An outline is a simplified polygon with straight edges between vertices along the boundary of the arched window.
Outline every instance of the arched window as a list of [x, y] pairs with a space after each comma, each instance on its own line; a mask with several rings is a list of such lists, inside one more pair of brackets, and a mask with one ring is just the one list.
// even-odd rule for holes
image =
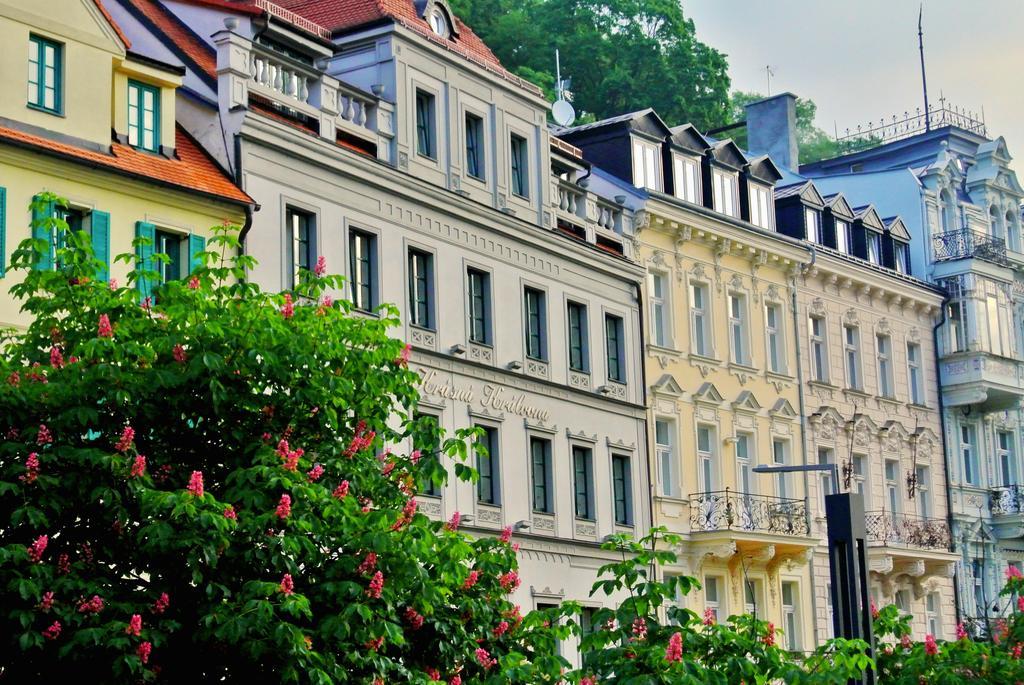
[[942, 232], [949, 232], [955, 230], [956, 226], [955, 217], [956, 217], [955, 206], [951, 193], [948, 189], [943, 189], [940, 194], [940, 204], [941, 226]]
[[997, 238], [1005, 237], [1000, 214], [997, 207], [994, 203], [990, 208], [989, 214], [990, 224], [990, 235]]
[[1015, 251], [1021, 251], [1020, 237], [1020, 222], [1019, 215], [1015, 215], [1015, 212], [1011, 209], [1006, 212], [1005, 217], [1005, 228], [1007, 243], [1008, 247]]
[[452, 32], [448, 17], [444, 9], [435, 5], [430, 11], [427, 17], [428, 22], [434, 33], [443, 38], [449, 38]]

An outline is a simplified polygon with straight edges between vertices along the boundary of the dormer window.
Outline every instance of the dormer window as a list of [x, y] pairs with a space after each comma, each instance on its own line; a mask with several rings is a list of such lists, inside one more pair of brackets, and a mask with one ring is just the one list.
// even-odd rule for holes
[[817, 244], [823, 244], [822, 226], [821, 221], [821, 216], [819, 212], [806, 206], [804, 210], [806, 238], [807, 240]]
[[750, 222], [756, 226], [768, 230], [773, 229], [772, 212], [773, 203], [771, 197], [773, 191], [767, 186], [749, 182]]
[[636, 187], [654, 190], [662, 190], [659, 158], [659, 148], [656, 144], [634, 139], [633, 144], [633, 169], [634, 183]]
[[839, 251], [848, 254], [851, 252], [850, 232], [848, 223], [840, 219], [835, 219], [836, 247]]
[[865, 231], [866, 251], [866, 258], [869, 262], [881, 265], [881, 234], [871, 231]]
[[133, 147], [152, 152], [158, 152], [160, 148], [160, 137], [159, 133], [160, 119], [160, 88], [129, 79], [128, 84], [128, 143]]
[[698, 161], [690, 157], [676, 154], [673, 158], [673, 171], [674, 193], [677, 198], [696, 204], [700, 202], [699, 193], [700, 181], [700, 174]]
[[910, 275], [910, 262], [909, 245], [905, 243], [894, 241], [894, 247], [895, 267], [898, 272], [903, 274]]
[[451, 35], [451, 27], [447, 16], [441, 7], [435, 6], [429, 12], [427, 19], [431, 29], [437, 36], [448, 39]]
[[713, 168], [712, 173], [713, 202], [715, 211], [733, 217], [738, 217], [738, 204], [736, 200], [737, 196], [738, 180], [736, 174]]

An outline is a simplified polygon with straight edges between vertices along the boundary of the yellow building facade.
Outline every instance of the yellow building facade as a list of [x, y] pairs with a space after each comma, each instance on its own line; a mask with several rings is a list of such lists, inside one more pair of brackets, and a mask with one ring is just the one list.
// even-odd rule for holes
[[[0, 58], [0, 76], [6, 96], [0, 105], [0, 327], [21, 327], [28, 323], [8, 291], [22, 276], [10, 269], [11, 255], [22, 240], [33, 236], [31, 203], [38, 194], [50, 191], [68, 203], [50, 210], [75, 230], [88, 232], [98, 257], [106, 264], [106, 274], [124, 284], [131, 265], [114, 261], [117, 254], [133, 252], [132, 240], [141, 235], [154, 240], [154, 249], [169, 254], [171, 262], [160, 267], [167, 279], [186, 275], [196, 252], [202, 250], [213, 226], [226, 222], [244, 226], [253, 202], [175, 121], [175, 93], [183, 81], [181, 68], [131, 50], [131, 46], [98, 0], [5, 0], [0, 3], [0, 42], [7, 47]], [[57, 236], [40, 235], [37, 229], [35, 237], [57, 241]]]

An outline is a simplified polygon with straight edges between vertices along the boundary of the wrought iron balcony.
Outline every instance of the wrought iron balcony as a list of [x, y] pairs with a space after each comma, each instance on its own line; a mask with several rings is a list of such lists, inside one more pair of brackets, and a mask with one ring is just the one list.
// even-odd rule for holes
[[1008, 264], [1005, 240], [980, 231], [968, 229], [962, 229], [933, 235], [933, 246], [934, 258], [936, 262], [970, 258], [977, 258], [1004, 266]]
[[941, 519], [933, 519], [882, 511], [865, 512], [865, 521], [868, 541], [881, 543], [885, 545], [900, 545], [924, 549], [941, 550], [945, 551], [951, 549], [952, 537], [948, 522]]
[[1011, 485], [994, 488], [991, 492], [990, 497], [990, 508], [992, 515], [996, 516], [1005, 515], [1024, 514], [1024, 487], [1017, 485]]
[[690, 496], [691, 532], [734, 530], [800, 536], [809, 536], [809, 532], [805, 500], [791, 499], [731, 491], [727, 489], [723, 491], [695, 493]]

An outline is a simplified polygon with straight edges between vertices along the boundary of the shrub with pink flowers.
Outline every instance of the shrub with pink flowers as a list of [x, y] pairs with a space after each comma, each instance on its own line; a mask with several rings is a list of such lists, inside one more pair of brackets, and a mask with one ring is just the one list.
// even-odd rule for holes
[[[34, 320], [27, 330], [0, 335], [0, 460], [0, 682], [24, 682], [305, 683], [555, 683], [570, 665], [557, 654], [556, 636], [567, 631], [549, 616], [520, 617], [505, 593], [517, 581], [515, 549], [495, 537], [473, 538], [416, 510], [414, 498], [418, 485], [448, 479], [439, 452], [452, 456], [458, 467], [451, 477], [472, 478], [465, 460], [475, 435], [469, 430], [446, 438], [432, 422], [414, 419], [419, 378], [407, 365], [408, 348], [388, 335], [400, 323], [396, 309], [383, 306], [378, 317], [352, 316], [341, 277], [329, 275], [323, 260], [288, 295], [263, 293], [244, 277], [254, 261], [240, 252], [236, 231], [219, 227], [183, 281], [160, 283], [153, 247], [137, 240], [142, 262], [123, 284], [94, 278], [99, 267], [86, 234], [70, 232], [62, 218], [46, 218], [38, 228], [60, 235], [54, 269], [36, 268], [46, 241], [26, 240], [15, 251], [10, 265], [25, 277], [11, 288]], [[389, 449], [386, 473], [376, 455]], [[372, 553], [373, 571], [359, 568]], [[136, 264], [134, 253], [117, 259]]]

